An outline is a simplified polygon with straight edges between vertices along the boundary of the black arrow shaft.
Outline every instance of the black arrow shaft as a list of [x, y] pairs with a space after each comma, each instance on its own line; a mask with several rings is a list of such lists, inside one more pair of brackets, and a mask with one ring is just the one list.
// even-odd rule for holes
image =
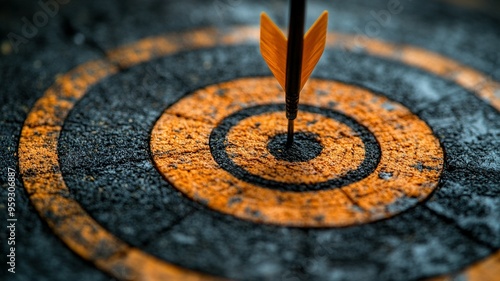
[[288, 138], [287, 143], [290, 144], [293, 142], [293, 120], [297, 117], [301, 80], [302, 61], [303, 51], [304, 25], [305, 21], [305, 0], [290, 0], [290, 12], [288, 36], [287, 49], [286, 78], [285, 82], [286, 102], [286, 116], [289, 121], [288, 130]]

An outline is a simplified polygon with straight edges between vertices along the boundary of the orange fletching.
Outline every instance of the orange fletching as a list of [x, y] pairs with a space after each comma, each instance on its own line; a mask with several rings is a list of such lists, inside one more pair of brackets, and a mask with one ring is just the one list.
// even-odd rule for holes
[[284, 34], [264, 12], [261, 15], [260, 44], [260, 49], [263, 57], [271, 71], [283, 89], [285, 89], [286, 71], [287, 47], [287, 40]]
[[[261, 15], [260, 43], [260, 49], [263, 57], [271, 71], [284, 90], [285, 88], [287, 52], [287, 40], [284, 34], [274, 22], [264, 12]], [[301, 81], [301, 89], [302, 89], [318, 62], [325, 48], [326, 40], [328, 16], [328, 12], [324, 11], [304, 36], [303, 56], [302, 60]]]
[[303, 88], [306, 82], [309, 78], [318, 62], [325, 48], [327, 31], [328, 13], [327, 11], [324, 11], [308, 31], [304, 37], [303, 54], [302, 60], [301, 83], [301, 89]]

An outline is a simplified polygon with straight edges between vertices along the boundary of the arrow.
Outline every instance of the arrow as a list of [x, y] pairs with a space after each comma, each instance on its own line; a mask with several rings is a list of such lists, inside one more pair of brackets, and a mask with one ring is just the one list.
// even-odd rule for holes
[[320, 58], [325, 48], [328, 16], [328, 12], [324, 11], [304, 36], [305, 0], [290, 0], [290, 8], [289, 33], [288, 40], [276, 24], [265, 13], [261, 13], [260, 46], [261, 53], [271, 71], [281, 86], [285, 90], [286, 96], [286, 116], [288, 120], [288, 127], [287, 146], [292, 146], [294, 131], [293, 124], [297, 116], [299, 99], [300, 92], [309, 78]]

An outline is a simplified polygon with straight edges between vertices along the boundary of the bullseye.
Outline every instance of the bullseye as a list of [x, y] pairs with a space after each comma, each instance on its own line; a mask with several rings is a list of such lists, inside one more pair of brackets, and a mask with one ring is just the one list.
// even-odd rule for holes
[[317, 139], [316, 135], [305, 133], [299, 132], [295, 134], [295, 140], [294, 144], [290, 147], [286, 147], [286, 136], [284, 133], [277, 135], [270, 139], [268, 143], [267, 149], [276, 159], [291, 162], [304, 162], [313, 159], [318, 156], [321, 152], [323, 148]]

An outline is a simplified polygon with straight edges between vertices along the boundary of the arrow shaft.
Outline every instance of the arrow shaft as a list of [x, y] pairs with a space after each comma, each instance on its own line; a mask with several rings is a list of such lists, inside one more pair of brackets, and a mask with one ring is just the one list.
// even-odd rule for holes
[[286, 99], [286, 109], [287, 119], [292, 120], [296, 119], [298, 108], [299, 96], [301, 85], [301, 78], [304, 34], [305, 12], [305, 0], [290, 0], [289, 37], [288, 35], [287, 52], [286, 75], [285, 85]]

